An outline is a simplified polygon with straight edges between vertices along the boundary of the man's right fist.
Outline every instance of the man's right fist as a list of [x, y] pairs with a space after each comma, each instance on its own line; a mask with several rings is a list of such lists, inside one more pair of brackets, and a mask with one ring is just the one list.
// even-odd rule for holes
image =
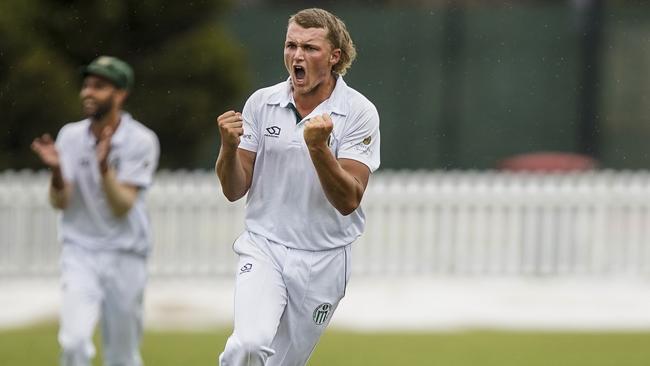
[[240, 142], [240, 138], [243, 134], [243, 119], [241, 113], [230, 110], [217, 117], [217, 122], [220, 132], [222, 145], [237, 149]]

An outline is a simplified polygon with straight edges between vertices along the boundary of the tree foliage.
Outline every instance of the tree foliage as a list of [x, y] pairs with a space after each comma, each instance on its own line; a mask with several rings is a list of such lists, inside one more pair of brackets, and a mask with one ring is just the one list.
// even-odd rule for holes
[[0, 169], [36, 168], [41, 165], [29, 150], [29, 145], [34, 137], [46, 132], [55, 134], [65, 122], [82, 119], [78, 96], [80, 81], [79, 68], [98, 56], [105, 54], [120, 57], [131, 64], [135, 71], [135, 86], [125, 108], [157, 133], [161, 142], [161, 168], [208, 168], [205, 163], [214, 159], [217, 129], [214, 122], [217, 115], [240, 99], [246, 87], [245, 66], [242, 62], [243, 51], [218, 21], [228, 8], [228, 2], [221, 0], [197, 0], [190, 2], [176, 2], [161, 0], [3, 0], [0, 4], [0, 106], [4, 128], [1, 137]]

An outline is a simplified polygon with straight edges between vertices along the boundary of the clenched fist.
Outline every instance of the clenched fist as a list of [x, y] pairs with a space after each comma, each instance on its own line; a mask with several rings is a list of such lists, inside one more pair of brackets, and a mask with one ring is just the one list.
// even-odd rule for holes
[[304, 139], [308, 147], [315, 147], [321, 145], [326, 145], [329, 137], [333, 129], [333, 123], [329, 115], [330, 114], [323, 114], [310, 119], [305, 125], [303, 133]]
[[217, 123], [220, 131], [222, 146], [236, 150], [240, 142], [240, 138], [243, 134], [243, 119], [241, 113], [230, 110], [217, 117]]

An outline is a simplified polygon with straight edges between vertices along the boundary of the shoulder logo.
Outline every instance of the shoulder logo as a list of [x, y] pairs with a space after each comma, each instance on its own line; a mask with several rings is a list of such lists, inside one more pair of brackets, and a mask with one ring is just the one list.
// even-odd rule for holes
[[276, 126], [273, 126], [266, 128], [266, 132], [265, 136], [270, 137], [277, 137], [280, 135], [281, 129], [280, 127]]
[[322, 304], [321, 304], [314, 310], [313, 315], [313, 319], [316, 325], [321, 325], [327, 321], [332, 310], [332, 305], [329, 303], [324, 303]]
[[368, 145], [371, 143], [371, 136], [366, 137], [363, 141], [362, 140], [363, 144]]

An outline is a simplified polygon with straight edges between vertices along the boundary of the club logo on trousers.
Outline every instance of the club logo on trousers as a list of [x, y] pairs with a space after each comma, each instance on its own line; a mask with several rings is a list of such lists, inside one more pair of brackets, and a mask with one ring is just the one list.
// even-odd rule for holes
[[326, 322], [330, 314], [332, 309], [332, 305], [328, 303], [323, 303], [316, 308], [313, 313], [313, 319], [316, 325], [320, 325]]

